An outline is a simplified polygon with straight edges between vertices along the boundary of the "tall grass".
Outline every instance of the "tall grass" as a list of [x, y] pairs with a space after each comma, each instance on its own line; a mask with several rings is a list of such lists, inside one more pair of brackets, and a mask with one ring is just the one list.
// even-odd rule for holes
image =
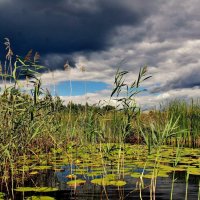
[[[87, 105], [87, 112], [85, 116], [85, 106], [72, 104], [71, 109], [72, 110], [71, 121], [73, 129], [76, 134], [76, 140], [84, 142], [117, 142], [144, 143], [148, 144], [148, 139], [151, 144], [159, 144], [157, 145], [165, 144], [173, 145], [177, 146], [179, 137], [180, 138], [185, 147], [199, 147], [200, 143], [199, 122], [200, 118], [198, 101], [193, 100], [193, 105], [191, 105], [187, 102], [182, 100], [176, 100], [176, 102], [170, 102], [170, 107], [167, 105], [159, 110], [154, 110], [147, 113], [141, 113], [130, 119], [123, 110], [113, 108], [106, 110], [104, 107], [92, 106]], [[61, 120], [63, 123], [63, 129], [67, 128], [64, 122], [69, 120], [68, 117], [69, 107], [66, 107], [60, 114]], [[68, 129], [68, 134], [69, 140], [75, 138], [75, 136], [70, 136], [70, 132]], [[184, 105], [184, 108], [181, 106]]]
[[179, 131], [180, 130], [186, 129], [187, 130], [184, 135], [183, 138], [183, 144], [184, 142], [185, 146], [194, 147], [198, 147], [200, 140], [199, 142], [200, 136], [200, 122], [199, 124], [200, 118], [200, 103], [199, 99], [192, 99], [188, 102], [183, 100], [176, 100], [169, 102], [167, 106], [163, 109], [163, 112], [167, 112], [169, 117], [173, 117], [173, 121], [174, 121], [178, 118]]
[[[15, 60], [12, 62], [11, 56], [13, 56], [13, 53], [6, 57], [9, 61], [8, 67], [5, 65], [0, 76], [3, 78], [3, 84], [2, 93], [0, 96], [0, 142], [1, 140], [0, 147], [0, 176], [5, 178], [5, 182], [11, 182], [13, 187], [13, 179], [15, 176], [14, 172], [16, 167], [15, 165], [20, 156], [25, 155], [29, 155], [39, 151], [48, 152], [53, 144], [50, 135], [55, 135], [59, 132], [60, 126], [57, 116], [57, 113], [61, 105], [58, 99], [53, 99], [50, 94], [46, 93], [42, 90], [38, 71], [43, 68], [38, 63], [39, 56], [36, 52], [33, 56], [30, 50], [27, 55], [23, 58], [16, 56]], [[6, 39], [6, 43], [8, 51], [7, 55], [12, 51], [8, 39]], [[25, 77], [29, 86], [28, 88], [24, 87], [21, 83], [24, 79]]]

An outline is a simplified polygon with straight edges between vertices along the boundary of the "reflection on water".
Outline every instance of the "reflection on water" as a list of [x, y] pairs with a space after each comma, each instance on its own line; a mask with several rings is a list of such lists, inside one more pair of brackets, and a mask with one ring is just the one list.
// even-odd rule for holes
[[[140, 199], [140, 192], [138, 189], [136, 192], [136, 186], [138, 179], [134, 178], [130, 176], [125, 176], [126, 185], [122, 187], [110, 186], [104, 186], [92, 184], [90, 181], [95, 177], [78, 174], [75, 179], [85, 179], [87, 183], [79, 185], [77, 183], [76, 187], [67, 185], [69, 184], [66, 183], [72, 179], [67, 177], [68, 175], [74, 173], [78, 168], [74, 165], [66, 165], [61, 167], [61, 171], [56, 172], [49, 170], [45, 173], [40, 174], [40, 176], [36, 177], [30, 182], [26, 183], [26, 185], [35, 187], [35, 185], [40, 186], [57, 187], [59, 190], [55, 192], [40, 193], [26, 192], [24, 197], [29, 197], [35, 195], [50, 196], [57, 200], [71, 199], [86, 200], [113, 199]], [[172, 176], [171, 174], [168, 178], [157, 177], [156, 192], [155, 194], [156, 200], [169, 200], [171, 191]], [[185, 172], [179, 172], [175, 174], [176, 180], [174, 185], [173, 199], [177, 200], [181, 200], [185, 199], [185, 192], [186, 188], [185, 177]], [[198, 199], [198, 186], [199, 176], [190, 176], [188, 190], [188, 200], [194, 200]], [[150, 192], [149, 187], [151, 183], [151, 179], [144, 178], [144, 184], [145, 188], [141, 192], [142, 198], [143, 200], [150, 199]], [[23, 199], [23, 195], [20, 192], [16, 193], [17, 199]], [[101, 175], [98, 175], [94, 178], [101, 178]], [[138, 169], [135, 171], [139, 172], [143, 169]], [[91, 168], [87, 170], [92, 171]]]
[[[17, 173], [22, 175], [22, 171], [26, 169], [26, 174], [27, 178], [25, 183], [19, 178], [16, 187], [14, 184], [16, 199], [19, 200], [23, 199], [30, 200], [38, 200], [38, 196], [44, 196], [39, 200], [80, 199], [140, 199], [144, 199], [169, 200], [172, 192], [174, 200], [184, 199], [193, 200], [198, 200], [199, 185], [200, 177], [200, 159], [199, 161], [200, 150], [187, 148], [181, 149], [177, 149], [173, 147], [163, 146], [157, 150], [156, 149], [149, 155], [146, 147], [141, 145], [127, 145], [122, 146], [118, 144], [101, 144], [101, 146], [95, 145], [77, 147], [77, 149], [71, 148], [67, 148], [66, 152], [55, 153], [50, 153], [38, 156], [39, 160], [34, 157], [25, 156], [20, 159], [19, 167], [15, 169]], [[28, 163], [24, 166], [20, 163]], [[11, 193], [6, 197], [10, 198]], [[3, 191], [8, 191], [0, 189]]]

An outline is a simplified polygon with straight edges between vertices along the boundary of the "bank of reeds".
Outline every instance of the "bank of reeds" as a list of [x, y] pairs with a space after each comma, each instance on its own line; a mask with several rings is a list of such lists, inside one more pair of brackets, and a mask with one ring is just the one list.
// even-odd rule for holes
[[[2, 83], [0, 99], [0, 142], [0, 173], [1, 181], [7, 183], [12, 183], [12, 188], [14, 183], [13, 181], [17, 176], [16, 171], [17, 167], [16, 164], [19, 160], [19, 157], [25, 155], [36, 155], [41, 152], [49, 152], [50, 148], [55, 145], [52, 138], [60, 132], [60, 124], [57, 117], [57, 113], [62, 105], [58, 98], [53, 98], [49, 93], [42, 90], [38, 71], [43, 68], [43, 67], [38, 64], [38, 52], [33, 55], [31, 50], [24, 58], [18, 56], [14, 57], [8, 38], [6, 41], [7, 53], [5, 65], [1, 67], [1, 71]], [[6, 61], [9, 61], [8, 66]], [[25, 86], [29, 85], [29, 87]]]
[[178, 117], [178, 125], [179, 130], [187, 129], [186, 130], [184, 136], [183, 134], [182, 142], [183, 142], [185, 146], [192, 147], [198, 147], [200, 140], [200, 122], [199, 124], [200, 118], [200, 103], [199, 99], [192, 99], [188, 102], [189, 101], [180, 100], [176, 100], [169, 102], [165, 109], [164, 108], [164, 112], [167, 112], [169, 117], [172, 116], [173, 116], [173, 120], [177, 119]]
[[199, 124], [200, 116], [200, 104], [199, 99], [184, 100], [182, 99], [175, 99], [177, 100], [172, 100], [162, 105], [159, 110], [154, 110], [150, 111], [147, 113], [143, 113], [141, 116], [140, 124], [147, 132], [151, 132], [152, 128], [153, 127], [157, 133], [164, 128], [166, 124], [170, 122], [171, 124], [175, 124], [176, 122], [176, 130], [173, 131], [175, 132], [179, 132], [179, 134], [174, 134], [167, 138], [166, 143], [166, 144], [170, 145], [174, 145], [177, 146], [178, 142], [177, 142], [180, 137], [181, 139], [181, 143], [186, 147], [199, 147], [200, 143], [200, 122]]

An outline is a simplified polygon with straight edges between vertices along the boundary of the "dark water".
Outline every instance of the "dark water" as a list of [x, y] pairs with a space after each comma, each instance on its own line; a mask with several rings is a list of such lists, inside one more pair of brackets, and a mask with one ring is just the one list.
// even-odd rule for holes
[[[133, 178], [129, 176], [125, 176], [126, 185], [122, 187], [112, 186], [106, 186], [94, 185], [89, 181], [93, 178], [82, 175], [80, 175], [76, 178], [86, 179], [86, 183], [75, 188], [71, 187], [65, 183], [71, 179], [66, 178], [70, 171], [70, 166], [64, 166], [62, 172], [54, 172], [50, 170], [41, 173], [39, 176], [35, 177], [30, 181], [26, 183], [26, 186], [39, 187], [45, 186], [48, 187], [55, 187], [59, 189], [58, 191], [54, 192], [41, 193], [31, 192], [26, 192], [23, 194], [20, 192], [15, 192], [16, 198], [20, 200], [27, 197], [34, 196], [49, 196], [53, 197], [57, 200], [71, 199], [72, 200], [78, 199], [79, 200], [88, 200], [111, 199], [111, 200], [118, 199], [140, 199], [140, 194], [139, 190], [135, 191], [137, 179]], [[157, 177], [156, 191], [154, 195], [156, 200], [169, 200], [171, 191], [172, 183], [172, 174], [167, 178]], [[175, 174], [175, 179], [173, 195], [173, 200], [184, 200], [186, 193], [185, 172], [180, 172]], [[190, 175], [187, 193], [187, 200], [198, 200], [199, 182], [199, 176]], [[141, 192], [142, 199], [145, 200], [150, 199], [150, 190], [148, 186], [150, 185], [151, 181], [150, 179], [144, 179], [144, 183], [145, 187]], [[100, 178], [100, 176], [98, 177], [96, 176], [95, 178]]]

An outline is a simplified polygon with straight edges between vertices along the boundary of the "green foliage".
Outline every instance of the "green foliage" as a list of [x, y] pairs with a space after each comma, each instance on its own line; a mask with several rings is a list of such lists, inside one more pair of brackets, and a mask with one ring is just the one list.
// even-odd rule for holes
[[179, 130], [183, 130], [185, 129], [187, 130], [183, 136], [183, 141], [181, 142], [187, 146], [197, 147], [199, 142], [200, 130], [200, 122], [199, 124], [200, 118], [200, 103], [199, 99], [193, 100], [195, 99], [191, 99], [189, 102], [184, 100], [175, 100], [170, 102], [163, 108], [163, 112], [164, 112], [168, 113], [169, 119], [171, 116], [173, 121], [175, 121], [178, 117], [178, 120]]
[[[15, 61], [9, 63], [9, 65], [13, 65], [13, 71], [6, 70], [9, 66], [4, 66], [4, 72], [1, 73], [2, 81], [4, 88], [1, 88], [2, 93], [0, 96], [0, 142], [1, 140], [0, 147], [0, 170], [1, 176], [13, 167], [19, 156], [21, 155], [33, 153], [39, 149], [42, 151], [48, 151], [53, 144], [53, 140], [49, 139], [51, 135], [59, 133], [60, 126], [59, 121], [57, 118], [57, 114], [61, 106], [61, 102], [59, 98], [52, 98], [50, 94], [44, 92], [41, 87], [41, 81], [39, 77], [39, 71], [45, 67], [38, 65], [39, 56], [37, 52], [33, 57], [30, 50], [24, 59], [17, 56]], [[10, 177], [14, 176], [12, 169], [11, 171]], [[26, 78], [26, 85], [21, 82], [25, 82], [24, 78]], [[11, 57], [9, 57], [9, 58], [11, 62]], [[13, 56], [13, 54], [9, 56]]]
[[134, 81], [130, 83], [126, 83], [125, 77], [128, 73], [128, 71], [121, 71], [118, 69], [116, 74], [115, 77], [115, 87], [111, 94], [112, 98], [115, 94], [117, 98], [115, 99], [118, 103], [118, 108], [119, 106], [124, 115], [123, 122], [123, 129], [121, 130], [123, 133], [123, 140], [129, 135], [133, 132], [132, 125], [131, 127], [131, 122], [136, 119], [137, 115], [140, 113], [140, 109], [137, 107], [134, 97], [139, 93], [144, 91], [140, 89], [140, 83], [150, 78], [152, 76], [147, 76], [147, 68], [146, 66], [142, 68], [141, 68], [139, 72], [137, 80]]
[[158, 124], [150, 124], [150, 127], [146, 128], [141, 128], [140, 126], [141, 133], [148, 147], [148, 151], [150, 155], [151, 151], [151, 149], [154, 148], [158, 149], [159, 148], [164, 144], [166, 144], [167, 139], [173, 136], [174, 136], [177, 138], [181, 137], [181, 135], [184, 131], [185, 130], [179, 131], [178, 130], [178, 125], [177, 127], [178, 121], [178, 117], [174, 123], [173, 121], [173, 117], [171, 117], [164, 126], [158, 126]]

